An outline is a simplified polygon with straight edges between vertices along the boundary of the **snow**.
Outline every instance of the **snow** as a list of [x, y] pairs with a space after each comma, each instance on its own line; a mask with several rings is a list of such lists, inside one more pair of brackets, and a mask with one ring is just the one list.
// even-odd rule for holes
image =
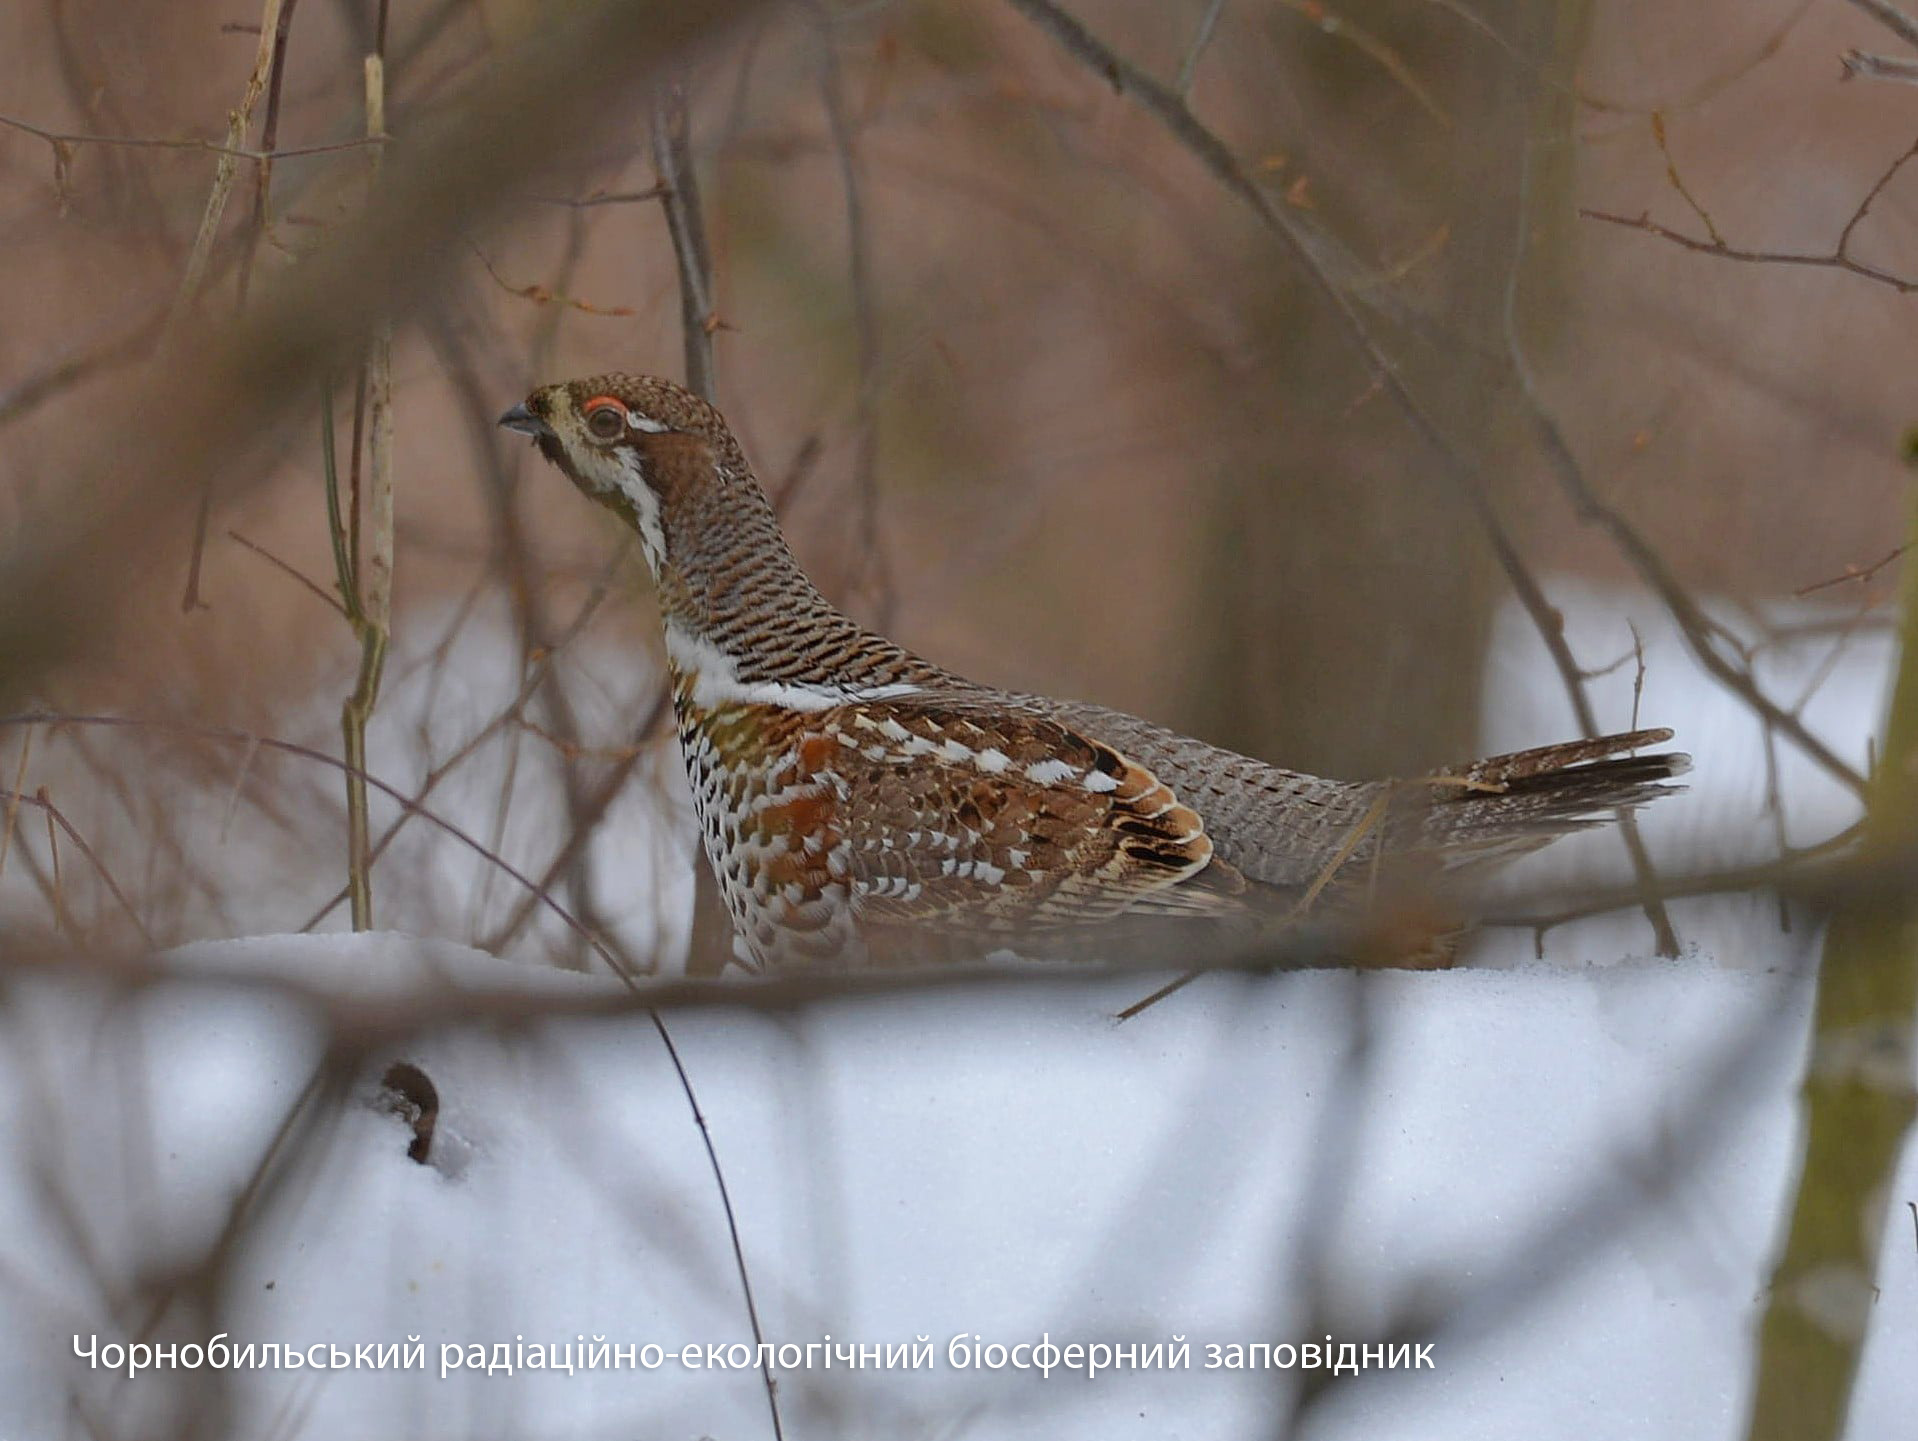
[[[725, 1173], [768, 1340], [899, 1344], [930, 1336], [938, 1362], [929, 1370], [781, 1369], [779, 1400], [789, 1438], [1228, 1437], [1280, 1434], [1303, 1372], [1203, 1369], [1207, 1343], [1375, 1341], [1429, 1319], [1434, 1368], [1373, 1372], [1318, 1395], [1300, 1433], [1325, 1438], [1736, 1437], [1748, 1382], [1750, 1334], [1791, 1187], [1814, 933], [1780, 934], [1773, 903], [1719, 900], [1679, 907], [1685, 958], [1651, 959], [1643, 921], [1626, 916], [1554, 931], [1538, 964], [1528, 932], [1492, 932], [1472, 969], [1435, 973], [1210, 976], [1124, 1026], [1110, 1019], [1150, 981], [1054, 979], [846, 1000], [786, 1014], [715, 1008], [667, 1013]], [[440, 1373], [441, 1346], [590, 1339], [667, 1348], [751, 1340], [718, 1195], [693, 1111], [647, 1018], [576, 1013], [622, 994], [616, 982], [511, 963], [448, 943], [379, 934], [257, 937], [172, 952], [139, 990], [45, 969], [10, 979], [0, 1031], [0, 1437], [159, 1434], [186, 1409], [231, 1436], [743, 1438], [772, 1434], [757, 1370]], [[74, 1359], [72, 1337], [128, 1342], [164, 1279], [216, 1237], [327, 1050], [315, 997], [350, 998], [371, 1019], [430, 1004], [453, 988], [466, 1000], [519, 1001], [524, 1021], [436, 1027], [399, 1043], [372, 1033], [253, 1196], [253, 1221], [207, 1295], [177, 1297], [156, 1340], [352, 1345], [422, 1339], [425, 1370], [148, 1372], [128, 1381]], [[1693, 797], [1648, 812], [1646, 833], [1661, 866], [1731, 855], [1761, 828], [1763, 746], [1755, 732], [1647, 615], [1646, 720], [1676, 720], [1698, 761]], [[1903, 1200], [1918, 1196], [1918, 1163], [1904, 1158], [1850, 1433], [1856, 1441], [1906, 1435], [1917, 1404], [1918, 1269]], [[950, 1368], [948, 1340], [1189, 1341], [1189, 1368], [1082, 1376]], [[1502, 628], [1490, 670], [1487, 747], [1523, 746], [1566, 732], [1552, 686], [1518, 630]], [[1880, 702], [1886, 646], [1858, 640], [1819, 691], [1818, 732], [1860, 759]], [[402, 1058], [430, 1075], [442, 1104], [428, 1165], [408, 1160], [409, 1126], [378, 1103], [380, 1076]], [[1794, 840], [1846, 824], [1843, 800], [1783, 756]], [[1618, 601], [1560, 593], [1587, 664], [1614, 648]], [[1601, 716], [1629, 723], [1630, 670], [1603, 683]], [[1616, 839], [1594, 837], [1581, 864], [1615, 864]]]

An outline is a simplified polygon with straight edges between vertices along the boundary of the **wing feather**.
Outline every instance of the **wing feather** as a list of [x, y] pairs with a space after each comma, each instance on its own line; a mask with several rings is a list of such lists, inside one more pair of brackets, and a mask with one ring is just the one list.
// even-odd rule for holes
[[964, 697], [910, 696], [848, 705], [820, 713], [816, 720], [837, 742], [830, 766], [849, 882], [860, 917], [883, 923], [934, 920], [946, 925], [1009, 931], [1097, 923], [1180, 886], [1213, 860], [1202, 819], [1149, 770], [1111, 747], [1048, 715], [968, 703]]

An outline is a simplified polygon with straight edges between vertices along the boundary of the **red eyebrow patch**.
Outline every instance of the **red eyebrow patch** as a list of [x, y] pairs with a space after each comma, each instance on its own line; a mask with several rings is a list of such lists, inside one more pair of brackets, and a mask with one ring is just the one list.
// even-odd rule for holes
[[609, 407], [619, 410], [623, 416], [625, 412], [625, 406], [618, 398], [608, 395], [601, 395], [592, 398], [585, 402], [581, 409], [583, 415], [590, 416], [599, 410]]

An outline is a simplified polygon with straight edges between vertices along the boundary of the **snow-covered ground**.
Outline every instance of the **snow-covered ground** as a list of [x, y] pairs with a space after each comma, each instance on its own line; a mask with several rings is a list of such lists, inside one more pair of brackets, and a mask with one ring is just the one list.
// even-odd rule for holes
[[[934, 1344], [929, 1370], [780, 1369], [779, 1404], [789, 1438], [1229, 1438], [1273, 1435], [1314, 1388], [1298, 1434], [1332, 1438], [1735, 1437], [1768, 1258], [1789, 1196], [1814, 934], [1781, 932], [1772, 901], [1679, 904], [1683, 959], [1652, 960], [1645, 922], [1629, 915], [1553, 931], [1541, 965], [1528, 932], [1491, 933], [1469, 969], [1440, 974], [1211, 976], [1122, 1027], [1109, 1018], [1149, 984], [1052, 980], [841, 1002], [783, 1015], [712, 1009], [667, 1016], [725, 1174], [768, 1341]], [[573, 1009], [620, 994], [611, 981], [532, 969], [444, 943], [332, 935], [209, 943], [167, 958], [167, 980], [135, 992], [46, 976], [10, 980], [0, 1019], [0, 1437], [159, 1435], [184, 1406], [216, 1436], [760, 1438], [773, 1434], [757, 1369], [441, 1373], [442, 1347], [592, 1340], [670, 1350], [751, 1340], [719, 1196], [691, 1108], [653, 1026], [632, 1014], [445, 1028], [356, 1057], [344, 1101], [323, 1106], [261, 1187], [249, 1181], [321, 1059], [326, 1037], [308, 1004], [262, 983], [278, 976], [368, 1005], [460, 989]], [[1766, 752], [1749, 716], [1702, 678], [1647, 607], [1644, 723], [1673, 724], [1698, 760], [1692, 794], [1647, 813], [1647, 838], [1661, 866], [1766, 855]], [[72, 1337], [129, 1343], [170, 1270], [200, 1255], [243, 1197], [256, 1219], [201, 1293], [179, 1294], [151, 1340], [341, 1346], [422, 1340], [425, 1369], [111, 1375], [74, 1358]], [[1918, 1168], [1906, 1157], [1850, 1434], [1858, 1441], [1908, 1436], [1918, 1408], [1918, 1253], [1906, 1224]], [[1501, 626], [1489, 670], [1486, 747], [1513, 748], [1569, 733], [1558, 685], [1519, 620]], [[1080, 1376], [952, 1368], [949, 1341], [1187, 1343], [1188, 1367]], [[1205, 1368], [1208, 1344], [1325, 1342], [1431, 1341], [1432, 1367], [1349, 1376]], [[1854, 638], [1823, 677], [1807, 721], [1858, 762], [1878, 713], [1889, 647], [1881, 636]], [[400, 1058], [429, 1074], [442, 1104], [428, 1165], [407, 1159], [408, 1125], [379, 1104], [379, 1077]], [[1780, 788], [1799, 844], [1847, 822], [1843, 798], [1781, 749]], [[1560, 594], [1586, 665], [1630, 647], [1616, 598]], [[1601, 836], [1536, 857], [1533, 880], [1615, 862], [1617, 840]], [[1820, 678], [1828, 637], [1767, 662], [1780, 695]], [[1599, 683], [1602, 720], [1630, 723], [1630, 667]]]

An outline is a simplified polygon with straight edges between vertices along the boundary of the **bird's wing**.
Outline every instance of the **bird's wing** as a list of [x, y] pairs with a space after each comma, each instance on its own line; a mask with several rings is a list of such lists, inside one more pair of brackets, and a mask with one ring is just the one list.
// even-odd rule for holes
[[1322, 884], [1328, 863], [1342, 857], [1340, 869], [1369, 871], [1380, 831], [1378, 807], [1385, 790], [1382, 782], [1348, 782], [1295, 772], [1179, 734], [1129, 714], [1084, 702], [1033, 700], [1069, 726], [1096, 735], [1150, 769], [1200, 813], [1218, 858], [1261, 887], [1296, 899]]
[[1097, 923], [1133, 909], [1206, 911], [1223, 903], [1218, 884], [1186, 885], [1208, 867], [1214, 853], [1200, 817], [1144, 766], [1054, 717], [954, 692], [855, 702], [814, 713], [807, 728], [833, 744], [815, 751], [834, 799], [833, 819], [856, 912], [880, 924], [929, 921], [949, 926], [1009, 931]]

